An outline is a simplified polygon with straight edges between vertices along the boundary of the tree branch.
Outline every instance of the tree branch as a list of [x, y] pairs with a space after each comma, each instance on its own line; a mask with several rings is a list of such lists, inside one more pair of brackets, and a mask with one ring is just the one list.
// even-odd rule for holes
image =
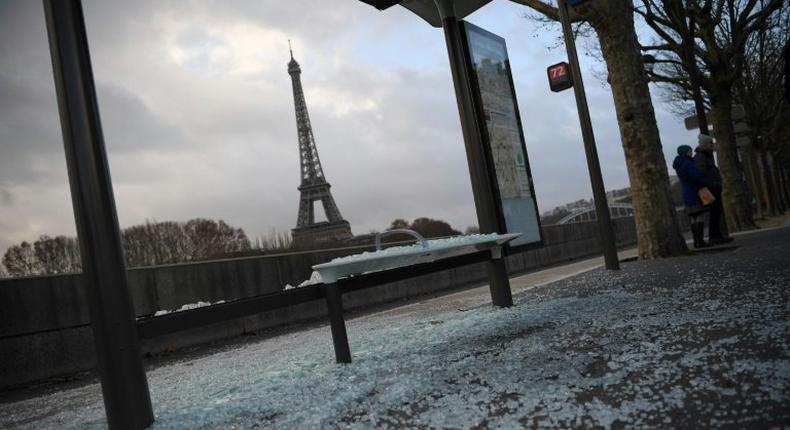
[[[558, 8], [551, 5], [540, 0], [510, 0], [516, 3], [526, 6], [542, 14], [551, 20], [558, 21], [560, 20]], [[572, 23], [585, 21], [582, 17], [569, 8], [569, 19]]]
[[672, 46], [668, 43], [664, 44], [654, 45], [640, 45], [640, 50], [643, 51], [670, 51], [672, 50]]
[[655, 59], [654, 63], [659, 64], [672, 64], [680, 67], [684, 67], [684, 63], [680, 61], [672, 59], [664, 58], [660, 59]]
[[674, 39], [670, 34], [666, 32], [659, 22], [656, 21], [655, 16], [645, 2], [647, 11], [641, 11], [637, 9], [634, 9], [635, 13], [639, 14], [652, 29], [669, 45], [671, 50], [676, 52], [680, 52], [681, 47], [679, 42]]
[[650, 82], [661, 83], [669, 83], [684, 88], [688, 88], [689, 84], [688, 80], [680, 77], [672, 77], [658, 74], [654, 72], [648, 73]]

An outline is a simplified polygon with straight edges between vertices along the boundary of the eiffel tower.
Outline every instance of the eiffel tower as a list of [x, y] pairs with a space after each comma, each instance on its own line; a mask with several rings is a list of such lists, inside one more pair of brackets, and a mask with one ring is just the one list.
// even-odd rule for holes
[[[291, 50], [291, 59], [288, 65], [288, 72], [291, 77], [292, 81], [299, 145], [301, 170], [300, 201], [296, 228], [292, 229], [292, 238], [295, 245], [326, 242], [347, 239], [353, 237], [348, 221], [343, 219], [335, 202], [330, 192], [330, 185], [325, 179], [318, 154], [308, 113], [300, 79], [301, 70], [299, 64], [295, 61]], [[314, 202], [321, 201], [327, 221], [315, 222]]]

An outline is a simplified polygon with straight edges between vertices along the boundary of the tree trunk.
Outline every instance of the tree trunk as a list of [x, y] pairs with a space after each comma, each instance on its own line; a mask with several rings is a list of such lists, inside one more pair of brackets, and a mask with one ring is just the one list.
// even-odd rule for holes
[[782, 196], [779, 190], [779, 182], [776, 173], [776, 164], [773, 155], [770, 150], [766, 150], [764, 155], [765, 159], [765, 164], [767, 168], [765, 173], [767, 182], [770, 189], [770, 193], [771, 203], [773, 206], [775, 216], [783, 214], [785, 210], [782, 200]]
[[658, 258], [686, 254], [688, 250], [680, 231], [676, 212], [670, 195], [666, 161], [663, 154], [649, 89], [643, 71], [643, 64], [634, 26], [631, 1], [612, 0], [599, 3], [589, 19], [599, 38], [604, 58], [607, 65], [630, 182], [634, 209], [640, 258]]
[[776, 199], [776, 204], [779, 214], [787, 213], [787, 203], [785, 200], [784, 184], [782, 182], [781, 167], [776, 164], [776, 160], [773, 153], [769, 151], [768, 154], [768, 162], [771, 166], [771, 179], [774, 185], [774, 196]]
[[776, 216], [780, 214], [779, 203], [777, 200], [777, 196], [776, 189], [773, 178], [773, 166], [769, 159], [770, 153], [764, 150], [760, 152], [761, 165], [763, 169], [761, 173], [764, 186], [765, 197], [768, 208], [768, 216]]
[[757, 218], [763, 218], [766, 209], [764, 205], [762, 197], [764, 192], [762, 189], [761, 181], [759, 179], [759, 166], [755, 149], [754, 144], [750, 144], [742, 149], [742, 162], [746, 178], [752, 195], [756, 203], [755, 209]]
[[779, 172], [782, 184], [783, 197], [785, 204], [785, 208], [790, 208], [790, 170], [782, 168], [778, 170]]
[[784, 193], [783, 194], [785, 201], [785, 206], [790, 208], [790, 170], [786, 169], [782, 169], [781, 172], [782, 177], [783, 189]]
[[738, 164], [736, 142], [732, 119], [732, 104], [731, 89], [725, 85], [720, 85], [710, 92], [710, 96], [712, 107], [713, 133], [716, 140], [716, 148], [718, 165], [722, 180], [722, 199], [728, 231], [732, 232], [756, 228], [754, 221], [750, 202], [741, 177], [740, 168]]

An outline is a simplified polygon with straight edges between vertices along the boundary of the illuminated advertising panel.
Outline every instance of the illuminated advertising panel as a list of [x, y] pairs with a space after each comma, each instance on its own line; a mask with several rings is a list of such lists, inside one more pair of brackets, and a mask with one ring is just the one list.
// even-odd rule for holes
[[527, 247], [543, 244], [538, 211], [526, 149], [505, 41], [500, 37], [466, 22], [460, 21], [467, 61], [472, 71], [472, 83], [478, 114], [484, 127], [484, 144], [487, 155], [487, 164], [495, 186], [494, 194], [498, 203], [499, 233], [522, 233], [520, 237], [511, 242], [509, 251], [516, 251]]

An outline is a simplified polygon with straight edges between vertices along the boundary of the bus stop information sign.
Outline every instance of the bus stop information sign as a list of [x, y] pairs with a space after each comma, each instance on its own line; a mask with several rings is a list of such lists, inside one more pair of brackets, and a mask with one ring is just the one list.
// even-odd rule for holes
[[547, 68], [547, 73], [549, 80], [551, 92], [559, 92], [572, 87], [572, 82], [570, 70], [568, 63], [564, 62], [561, 62], [556, 64], [552, 65]]
[[494, 177], [491, 182], [495, 185], [494, 196], [497, 201], [499, 233], [520, 233], [521, 235], [510, 243], [507, 251], [511, 252], [542, 245], [542, 236], [534, 190], [506, 46], [505, 39], [462, 20], [460, 24], [466, 59], [472, 71], [472, 84], [477, 112], [485, 129], [483, 134], [487, 163]]

